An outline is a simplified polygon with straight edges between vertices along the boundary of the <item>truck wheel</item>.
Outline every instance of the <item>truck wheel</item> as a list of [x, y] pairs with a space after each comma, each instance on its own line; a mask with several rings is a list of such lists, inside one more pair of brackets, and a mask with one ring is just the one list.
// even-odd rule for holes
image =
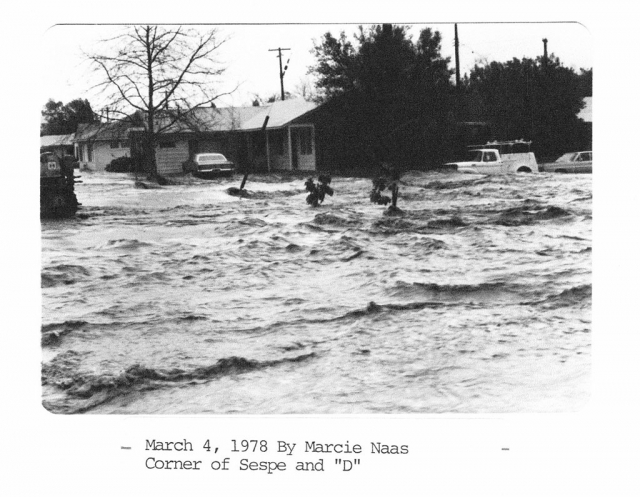
[[530, 168], [526, 167], [522, 166], [524, 167], [520, 167], [516, 172], [521, 173], [530, 173], [533, 171]]
[[75, 214], [76, 207], [70, 196], [62, 193], [53, 193], [48, 196], [44, 203], [44, 216], [49, 217], [67, 217]]

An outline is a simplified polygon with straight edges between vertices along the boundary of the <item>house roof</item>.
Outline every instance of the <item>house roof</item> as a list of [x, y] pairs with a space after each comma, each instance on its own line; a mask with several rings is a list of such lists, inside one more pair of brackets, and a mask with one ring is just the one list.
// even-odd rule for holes
[[129, 130], [133, 127], [130, 122], [110, 122], [108, 123], [80, 124], [79, 125], [73, 141], [98, 140], [119, 140], [127, 139]]
[[65, 135], [58, 135], [40, 136], [40, 147], [70, 146], [73, 144], [72, 141], [74, 137], [74, 134], [69, 134]]
[[592, 122], [592, 97], [586, 97], [582, 100], [585, 102], [585, 106], [578, 114], [578, 118], [579, 118], [586, 122]]
[[228, 107], [224, 108], [200, 108], [196, 109], [182, 122], [177, 122], [171, 125], [165, 132], [189, 132], [198, 131], [213, 132], [241, 130], [244, 123], [263, 111], [263, 107]]
[[[317, 104], [300, 99], [293, 99], [282, 101], [277, 101], [265, 106], [230, 107], [220, 108], [199, 108], [194, 110], [186, 121], [171, 124], [163, 133], [197, 132], [252, 131], [262, 129], [266, 117], [269, 117], [266, 129], [276, 129], [285, 126], [316, 108]], [[126, 139], [132, 124], [125, 122], [114, 122], [86, 125], [80, 125], [75, 136], [75, 141], [94, 140], [105, 140]]]
[[232, 107], [220, 108], [199, 108], [195, 110], [187, 123], [177, 123], [169, 128], [166, 132], [191, 131], [197, 130], [202, 131], [250, 131], [262, 129], [268, 115], [267, 129], [275, 129], [285, 126], [300, 117], [316, 108], [317, 104], [301, 99], [291, 99], [283, 101], [277, 101], [265, 106]]
[[290, 99], [292, 100], [277, 101], [267, 106], [259, 107], [262, 111], [253, 116], [249, 119], [242, 123], [242, 130], [246, 131], [260, 129], [264, 126], [265, 119], [268, 115], [269, 119], [267, 125], [267, 129], [279, 128], [288, 124], [300, 117], [316, 108], [318, 104], [301, 99]]

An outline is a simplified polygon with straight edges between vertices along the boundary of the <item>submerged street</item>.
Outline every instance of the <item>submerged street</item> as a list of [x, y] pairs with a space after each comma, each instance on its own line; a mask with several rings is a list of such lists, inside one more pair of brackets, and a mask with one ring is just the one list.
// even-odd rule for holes
[[305, 203], [304, 179], [274, 175], [250, 176], [247, 184], [248, 198], [231, 197], [225, 190], [239, 186], [240, 176], [209, 181], [189, 178], [157, 189], [138, 189], [127, 174], [84, 173], [75, 193], [83, 205], [75, 219], [42, 221], [42, 375], [44, 407], [55, 413], [119, 413], [198, 414], [563, 412], [580, 409], [589, 398], [591, 349], [591, 175], [529, 174], [494, 176], [411, 172], [402, 177], [398, 205], [404, 216], [385, 216], [385, 207], [369, 202], [370, 179], [332, 178], [335, 194], [314, 210]]

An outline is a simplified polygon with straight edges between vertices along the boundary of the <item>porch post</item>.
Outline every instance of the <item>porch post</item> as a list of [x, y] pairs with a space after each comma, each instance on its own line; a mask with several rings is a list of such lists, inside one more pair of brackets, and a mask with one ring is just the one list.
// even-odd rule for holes
[[288, 126], [287, 131], [288, 129], [288, 141], [289, 161], [289, 170], [293, 170], [292, 156], [292, 152], [291, 133], [291, 126]]
[[311, 142], [313, 161], [313, 171], [317, 170], [317, 153], [316, 155], [317, 149], [315, 139], [315, 126], [311, 124], [311, 138], [312, 136]]
[[270, 156], [269, 143], [268, 132], [269, 131], [265, 130], [266, 139], [266, 143], [267, 167], [269, 174], [270, 172]]

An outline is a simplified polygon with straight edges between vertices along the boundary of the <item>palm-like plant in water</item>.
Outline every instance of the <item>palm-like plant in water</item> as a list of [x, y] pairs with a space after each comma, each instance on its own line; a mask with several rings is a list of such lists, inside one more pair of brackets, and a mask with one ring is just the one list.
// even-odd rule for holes
[[[383, 165], [384, 176], [382, 176], [372, 179], [373, 187], [370, 193], [370, 201], [379, 205], [386, 205], [392, 203], [388, 210], [391, 212], [397, 212], [401, 211], [397, 207], [397, 202], [399, 190], [398, 183], [400, 179], [400, 173], [397, 169]], [[387, 188], [391, 193], [391, 197], [381, 194]]]
[[318, 180], [318, 185], [314, 182], [313, 178], [309, 177], [305, 183], [306, 190], [310, 192], [305, 201], [313, 207], [318, 207], [318, 205], [324, 201], [325, 195], [333, 196], [334, 190], [329, 185], [331, 181], [331, 175], [319, 175]]

